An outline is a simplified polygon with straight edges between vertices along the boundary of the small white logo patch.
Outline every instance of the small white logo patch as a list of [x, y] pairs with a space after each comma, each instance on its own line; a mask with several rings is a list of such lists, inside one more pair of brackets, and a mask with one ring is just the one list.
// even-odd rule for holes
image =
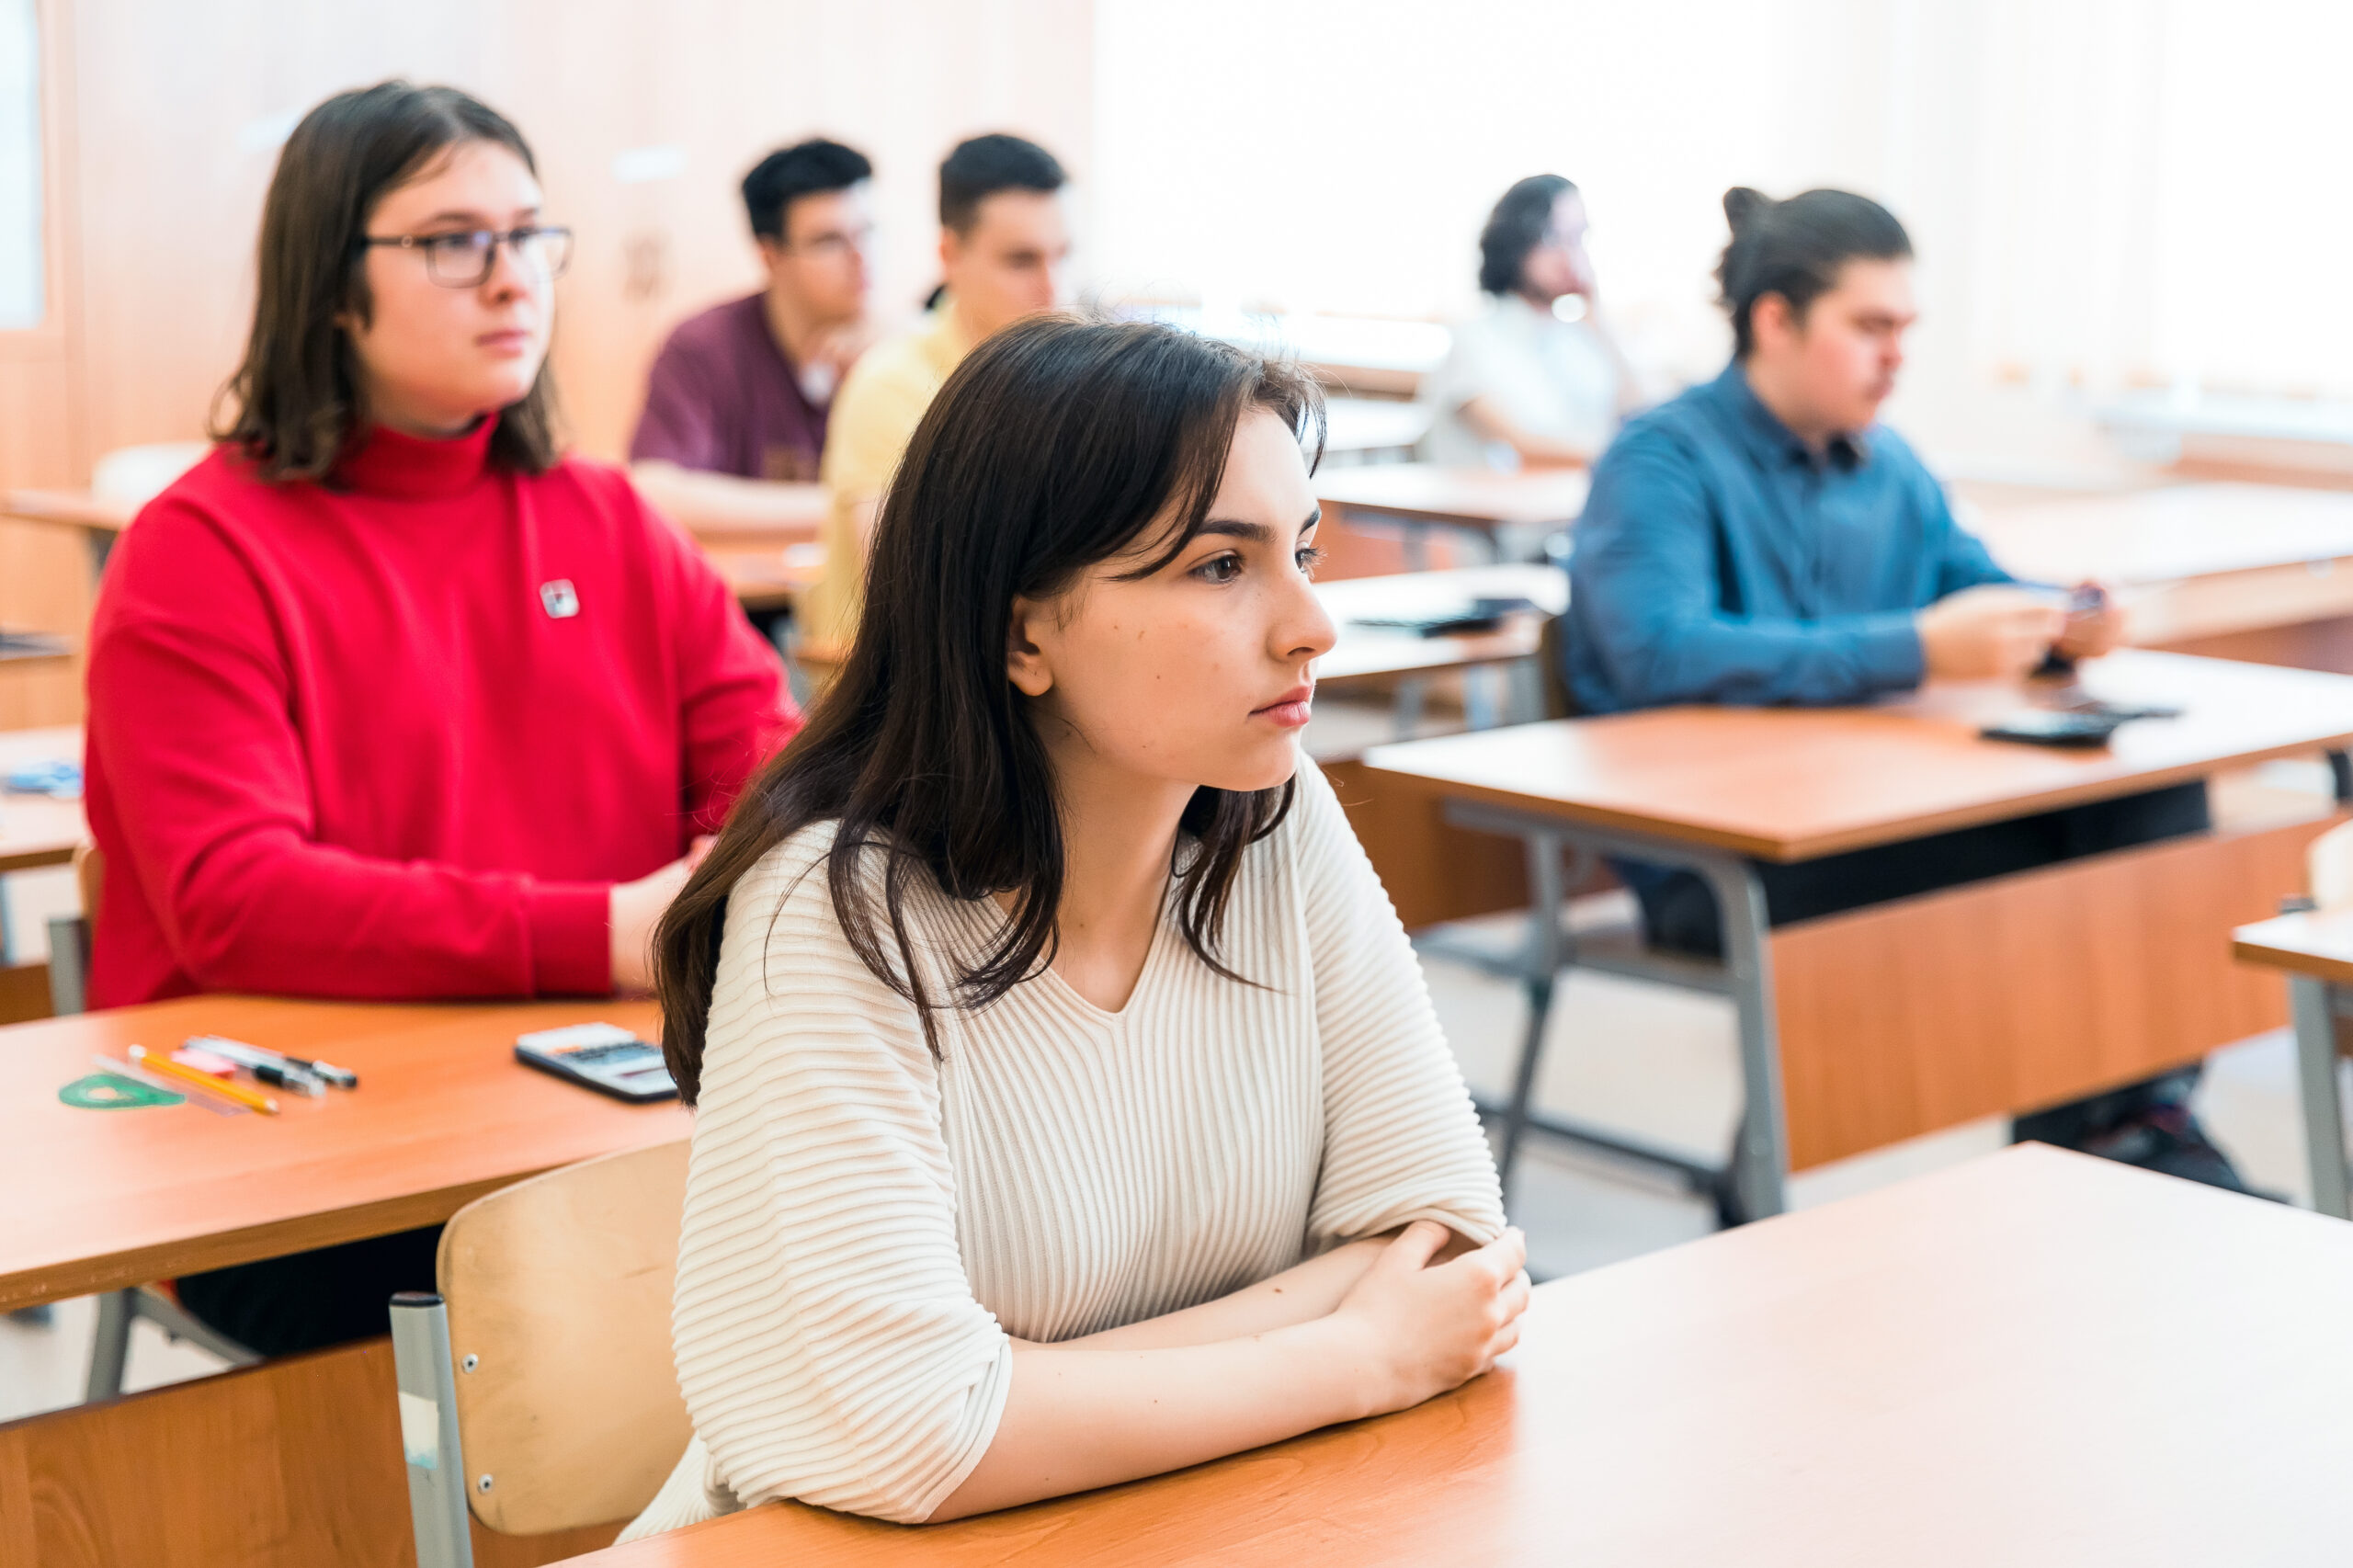
[[575, 617], [579, 611], [579, 600], [574, 585], [569, 579], [557, 579], [541, 584], [539, 594], [549, 618], [559, 619]]

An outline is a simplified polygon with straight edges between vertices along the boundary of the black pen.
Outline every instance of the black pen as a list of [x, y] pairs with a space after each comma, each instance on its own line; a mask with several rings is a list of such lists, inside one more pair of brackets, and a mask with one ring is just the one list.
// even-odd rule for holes
[[246, 1069], [257, 1081], [313, 1097], [324, 1096], [325, 1090], [324, 1083], [310, 1073], [290, 1063], [281, 1065], [266, 1062], [246, 1063]]
[[222, 1037], [191, 1036], [185, 1044], [211, 1051], [256, 1072], [264, 1065], [281, 1069], [290, 1067], [328, 1085], [344, 1089], [355, 1089], [358, 1084], [357, 1074], [347, 1069], [319, 1061], [305, 1059]]

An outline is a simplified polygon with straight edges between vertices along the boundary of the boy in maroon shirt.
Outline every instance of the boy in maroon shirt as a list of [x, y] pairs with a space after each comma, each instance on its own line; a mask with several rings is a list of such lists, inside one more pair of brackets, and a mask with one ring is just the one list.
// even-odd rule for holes
[[648, 397], [631, 446], [633, 476], [649, 498], [691, 528], [707, 514], [740, 522], [754, 514], [781, 523], [815, 521], [813, 486], [834, 390], [866, 341], [870, 163], [861, 153], [836, 142], [817, 138], [771, 153], [745, 176], [742, 195], [768, 282], [762, 291], [708, 309], [677, 326], [650, 372]]

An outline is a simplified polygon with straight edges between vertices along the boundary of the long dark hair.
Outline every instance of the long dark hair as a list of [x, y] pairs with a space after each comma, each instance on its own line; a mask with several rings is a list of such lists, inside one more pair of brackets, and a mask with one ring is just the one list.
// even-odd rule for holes
[[[367, 224], [382, 196], [426, 170], [445, 151], [466, 142], [489, 142], [508, 149], [537, 175], [534, 157], [518, 130], [496, 111], [460, 90], [393, 80], [333, 96], [309, 112], [288, 137], [266, 196], [257, 255], [257, 297], [247, 348], [220, 399], [234, 404], [233, 416], [213, 422], [212, 437], [239, 448], [264, 481], [324, 480], [340, 461], [363, 418], [349, 345], [335, 318], [346, 312], [366, 321], [373, 309], [362, 265]], [[490, 460], [522, 472], [545, 472], [561, 455], [553, 390], [545, 363], [528, 394], [501, 412], [490, 446]]]
[[1777, 202], [1751, 187], [1734, 187], [1722, 199], [1731, 236], [1716, 268], [1721, 303], [1730, 315], [1735, 339], [1734, 358], [1745, 360], [1753, 349], [1753, 312], [1756, 301], [1768, 292], [1780, 294], [1801, 320], [1814, 300], [1836, 286], [1839, 271], [1849, 258], [1894, 259], [1912, 256], [1912, 245], [1903, 225], [1887, 209], [1870, 198], [1837, 189], [1816, 188]]
[[1492, 210], [1480, 236], [1481, 260], [1479, 285], [1483, 291], [1496, 296], [1514, 292], [1521, 287], [1525, 259], [1549, 232], [1553, 208], [1562, 196], [1577, 192], [1577, 187], [1563, 176], [1545, 174], [1525, 177], [1509, 187]]
[[[977, 348], [949, 378], [921, 422], [883, 500], [867, 574], [863, 619], [846, 664], [804, 731], [741, 795], [711, 851], [660, 921], [654, 945], [665, 1057], [687, 1102], [696, 1099], [728, 893], [767, 851], [812, 823], [839, 821], [826, 868], [832, 907], [867, 969], [915, 1006], [934, 1051], [938, 1006], [983, 1007], [1051, 961], [1065, 868], [1051, 760], [1006, 666], [1015, 597], [1047, 598], [1175, 524], [1168, 544], [1131, 574], [1141, 578], [1170, 562], [1205, 523], [1238, 422], [1253, 407], [1275, 412], [1321, 457], [1324, 409], [1313, 381], [1297, 369], [1172, 328], [1044, 316], [1006, 329]], [[1183, 814], [1176, 861], [1179, 928], [1192, 950], [1219, 973], [1239, 980], [1216, 956], [1220, 929], [1244, 851], [1283, 820], [1293, 792], [1289, 783], [1254, 793], [1198, 789]], [[904, 898], [919, 875], [953, 899], [1017, 894], [1003, 937], [985, 951], [960, 957], [951, 997], [932, 996], [911, 949]], [[873, 895], [868, 852], [880, 855], [880, 898]]]

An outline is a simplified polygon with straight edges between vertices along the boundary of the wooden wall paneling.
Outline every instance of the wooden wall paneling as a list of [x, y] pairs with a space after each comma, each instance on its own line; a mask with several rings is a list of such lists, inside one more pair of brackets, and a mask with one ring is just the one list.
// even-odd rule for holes
[[[15, 1568], [411, 1568], [414, 1559], [390, 1340], [381, 1338], [0, 1426], [0, 1558]], [[498, 1537], [474, 1525], [474, 1547], [481, 1568], [529, 1568], [610, 1544], [619, 1524], [540, 1537]]]
[[2276, 914], [2280, 897], [2303, 889], [2305, 846], [2339, 819], [2325, 818], [2243, 834], [2223, 834], [2105, 856], [1780, 928], [1771, 937], [1791, 1165], [1800, 1169], [1974, 1119], [2047, 1106], [2200, 1059], [2211, 1050], [2285, 1023], [2285, 998], [2274, 976], [2232, 961], [2232, 927]]
[[[316, 6], [291, 0], [240, 0], [193, 9], [150, 0], [86, 0], [81, 7], [76, 200], [87, 225], [88, 332], [83, 374], [95, 449], [199, 436], [214, 392], [233, 367], [249, 315], [256, 218], [283, 128], [327, 93], [398, 74], [473, 90], [514, 119], [536, 148], [553, 210], [582, 231], [574, 273], [561, 290], [556, 370], [583, 450], [611, 458], [622, 451], [654, 347], [680, 317], [756, 279], [733, 185], [759, 153], [821, 130], [862, 145], [877, 162], [881, 229], [876, 301], [884, 313], [904, 313], [934, 276], [934, 167], [950, 142], [978, 129], [1014, 129], [1046, 141], [1083, 179], [1090, 153], [1092, 9], [1086, 0], [918, 1], [851, 7], [804, 1], [690, 0], [662, 9], [619, 0], [515, 0], [487, 7], [440, 0]], [[683, 154], [675, 176], [626, 185], [614, 176], [616, 153], [662, 146]]]
[[[74, 7], [63, 0], [40, 0], [36, 17], [41, 39], [45, 318], [37, 329], [0, 334], [0, 487], [78, 484], [87, 479], [88, 467], [84, 413], [76, 379], [81, 340], [80, 233], [74, 180], [80, 155], [76, 122]], [[0, 627], [78, 635], [87, 619], [87, 567], [79, 544], [68, 531], [0, 520]], [[74, 662], [0, 665], [0, 730], [76, 722], [81, 712], [78, 648]]]

